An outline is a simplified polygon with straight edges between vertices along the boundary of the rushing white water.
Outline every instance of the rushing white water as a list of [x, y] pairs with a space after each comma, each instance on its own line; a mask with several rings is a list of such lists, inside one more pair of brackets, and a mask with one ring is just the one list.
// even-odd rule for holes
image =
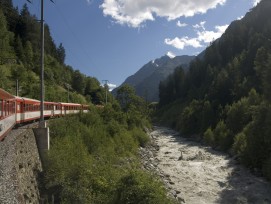
[[175, 132], [166, 128], [156, 127], [150, 134], [157, 148], [157, 150], [154, 157], [157, 162], [157, 167], [164, 176], [163, 177], [170, 189], [175, 192], [175, 196], [181, 202], [192, 204], [199, 204], [222, 203], [228, 204], [237, 203], [260, 203], [271, 203], [271, 185], [265, 180], [263, 178], [254, 176], [246, 168], [242, 166], [235, 160], [224, 154], [215, 151], [210, 148], [181, 137]]

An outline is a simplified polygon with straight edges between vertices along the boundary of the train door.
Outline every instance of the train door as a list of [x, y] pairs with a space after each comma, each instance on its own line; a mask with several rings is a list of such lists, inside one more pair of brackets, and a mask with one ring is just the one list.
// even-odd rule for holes
[[3, 116], [4, 110], [3, 112], [4, 108], [4, 104], [2, 99], [0, 99], [0, 119], [4, 117]]
[[20, 122], [24, 122], [25, 118], [25, 112], [24, 101], [19, 101], [17, 106], [17, 110], [20, 120]]

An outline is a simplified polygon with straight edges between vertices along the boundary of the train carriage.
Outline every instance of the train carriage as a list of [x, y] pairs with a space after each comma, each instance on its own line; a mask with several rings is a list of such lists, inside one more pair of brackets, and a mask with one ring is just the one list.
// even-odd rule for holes
[[16, 102], [15, 97], [7, 92], [0, 88], [0, 141], [3, 139], [10, 129], [14, 128], [13, 127], [16, 123], [16, 109], [15, 111]]
[[17, 103], [16, 110], [16, 122], [17, 124], [32, 121], [38, 119], [40, 116], [40, 101], [33, 99], [26, 98], [22, 97], [16, 97], [16, 105]]
[[[40, 119], [40, 101], [38, 100], [22, 97], [14, 96], [8, 93], [2, 89], [0, 89], [0, 142], [4, 138], [9, 131], [17, 124], [34, 121]], [[44, 118], [56, 117], [60, 116], [64, 116], [68, 114], [73, 114], [81, 112], [88, 112], [89, 106], [75, 103], [70, 103], [48, 102], [44, 102], [44, 113], [43, 111]]]
[[78, 113], [82, 110], [82, 106], [81, 104], [73, 103], [60, 103], [62, 108], [62, 115], [73, 114]]

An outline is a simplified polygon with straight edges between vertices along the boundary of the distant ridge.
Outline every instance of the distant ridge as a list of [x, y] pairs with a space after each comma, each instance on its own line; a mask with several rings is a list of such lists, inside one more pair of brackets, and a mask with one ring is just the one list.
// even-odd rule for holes
[[[181, 66], [185, 69], [187, 69], [189, 64], [196, 56], [188, 56], [186, 55], [173, 57], [171, 56], [165, 55], [160, 58], [151, 61], [146, 64], [141, 68], [133, 75], [129, 76], [121, 85], [128, 84], [134, 87], [137, 95], [141, 96], [147, 100], [152, 102], [159, 100], [159, 91], [158, 89], [160, 81], [164, 80], [173, 72], [176, 67]], [[113, 90], [113, 94], [117, 92], [117, 88]]]

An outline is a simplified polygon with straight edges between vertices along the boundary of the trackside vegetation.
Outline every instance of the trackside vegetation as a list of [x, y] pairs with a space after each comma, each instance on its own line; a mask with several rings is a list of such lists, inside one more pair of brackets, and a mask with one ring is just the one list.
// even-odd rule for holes
[[155, 175], [142, 170], [140, 160], [138, 156], [138, 148], [147, 144], [149, 140], [147, 134], [143, 131], [143, 127], [150, 127], [149, 119], [143, 107], [145, 106], [144, 101], [135, 95], [132, 88], [125, 86], [119, 89], [117, 98], [122, 99], [121, 107], [118, 102], [106, 104], [103, 108], [92, 106], [88, 114], [80, 114], [54, 120], [50, 122], [51, 149], [48, 153], [47, 159], [42, 180], [42, 196], [45, 202], [50, 203], [53, 201], [56, 203], [92, 203], [96, 204], [103, 203], [117, 204], [121, 203], [138, 204], [157, 204], [174, 203], [166, 195], [166, 191], [163, 185]]

